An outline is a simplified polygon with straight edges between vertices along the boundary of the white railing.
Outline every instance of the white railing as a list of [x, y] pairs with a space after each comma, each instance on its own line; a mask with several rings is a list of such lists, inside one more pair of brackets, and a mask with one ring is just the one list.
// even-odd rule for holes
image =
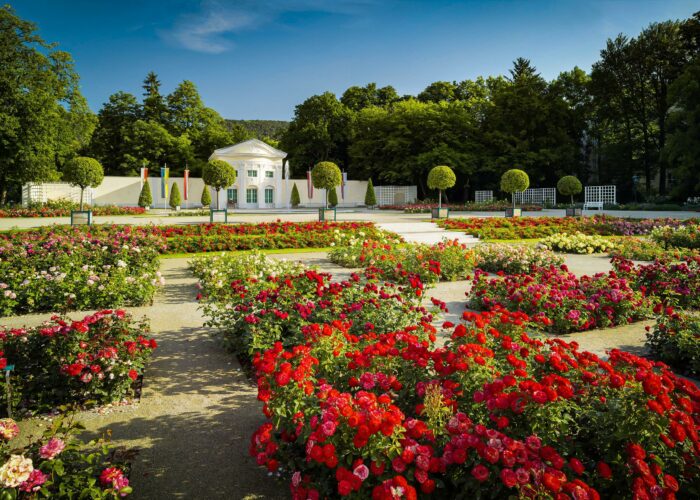
[[602, 186], [585, 186], [585, 198], [584, 205], [596, 204], [600, 203], [607, 204], [616, 204], [616, 185], [604, 185]]
[[416, 202], [417, 198], [417, 186], [377, 186], [374, 188], [378, 206], [393, 205], [403, 205]]
[[475, 202], [478, 203], [488, 202], [493, 201], [493, 191], [491, 190], [479, 190], [475, 191]]
[[[43, 183], [39, 184], [29, 183], [22, 186], [22, 205], [26, 206], [31, 203], [45, 203], [49, 201], [62, 199], [69, 200], [75, 203], [80, 203], [80, 188], [66, 183]], [[86, 188], [84, 194], [84, 202], [87, 204], [92, 204], [93, 193], [91, 188]]]
[[556, 205], [556, 188], [531, 188], [521, 192], [514, 193], [515, 202], [521, 204], [533, 204], [546, 205], [544, 204]]

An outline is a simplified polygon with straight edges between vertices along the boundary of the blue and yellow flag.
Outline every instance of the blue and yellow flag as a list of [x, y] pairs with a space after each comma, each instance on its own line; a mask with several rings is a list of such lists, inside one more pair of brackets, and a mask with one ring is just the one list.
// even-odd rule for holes
[[161, 198], [167, 199], [168, 195], [169, 168], [167, 167], [161, 167]]

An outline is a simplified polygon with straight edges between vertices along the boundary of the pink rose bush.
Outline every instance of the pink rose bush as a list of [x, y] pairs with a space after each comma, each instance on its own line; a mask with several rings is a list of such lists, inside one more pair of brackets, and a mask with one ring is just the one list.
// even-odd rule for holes
[[469, 296], [470, 306], [478, 310], [501, 308], [513, 311], [521, 311], [540, 321], [540, 327], [550, 332], [564, 333], [625, 324], [651, 316], [651, 306], [643, 292], [635, 289], [631, 280], [612, 271], [608, 273], [577, 277], [568, 271], [567, 266], [563, 265], [558, 268], [553, 266], [546, 268], [533, 267], [529, 274], [491, 276], [480, 270], [475, 271]]
[[619, 275], [628, 279], [635, 288], [642, 291], [648, 295], [656, 297], [665, 302], [671, 302], [682, 307], [693, 308], [700, 308], [700, 256], [687, 256], [681, 263], [667, 260], [657, 260], [650, 264], [636, 265], [627, 259], [616, 257], [612, 259], [613, 267]]
[[85, 228], [54, 228], [47, 229], [0, 233], [0, 316], [4, 316], [43, 311], [85, 310], [112, 307], [143, 305], [151, 301], [156, 290], [163, 282], [158, 270], [158, 258], [162, 245], [160, 240], [154, 236], [134, 234], [130, 231], [115, 231], [108, 236], [97, 236]]
[[[11, 441], [17, 436], [7, 437], [3, 436], [0, 442], [0, 494], [3, 498], [22, 499], [33, 499], [41, 497], [70, 498], [79, 493], [81, 498], [105, 499], [125, 497], [132, 492], [126, 473], [126, 467], [122, 464], [113, 462], [113, 448], [107, 442], [100, 440], [83, 443], [76, 437], [82, 427], [73, 421], [72, 414], [57, 416], [40, 437], [27, 440], [19, 446]], [[9, 421], [16, 425], [11, 419], [3, 419], [6, 425]]]
[[[44, 325], [30, 329], [0, 327], [0, 365], [12, 364], [11, 381], [14, 397], [13, 406], [34, 410], [46, 410], [61, 404], [91, 402], [101, 404], [117, 401], [134, 394], [133, 383], [143, 372], [152, 352], [157, 346], [156, 341], [147, 337], [148, 325], [144, 322], [137, 323], [123, 311], [104, 310], [76, 321], [55, 317]], [[46, 450], [47, 455], [61, 446], [54, 441]], [[4, 376], [0, 381], [0, 389], [4, 394], [6, 382]], [[2, 424], [0, 420], [0, 434], [4, 434]]]

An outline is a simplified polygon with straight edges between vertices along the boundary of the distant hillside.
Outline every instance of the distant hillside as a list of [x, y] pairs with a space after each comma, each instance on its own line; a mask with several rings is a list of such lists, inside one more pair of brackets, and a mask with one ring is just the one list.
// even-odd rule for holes
[[226, 122], [230, 129], [238, 126], [242, 127], [259, 139], [267, 137], [277, 140], [279, 140], [290, 124], [288, 121], [274, 120], [235, 120], [227, 119]]

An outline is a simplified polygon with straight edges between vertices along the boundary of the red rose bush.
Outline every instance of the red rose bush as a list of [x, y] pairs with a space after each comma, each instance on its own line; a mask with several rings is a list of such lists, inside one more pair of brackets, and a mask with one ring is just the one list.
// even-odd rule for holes
[[199, 279], [200, 299], [204, 313], [208, 318], [206, 325], [216, 328], [222, 334], [225, 345], [240, 356], [246, 358], [271, 347], [280, 340], [285, 346], [297, 344], [303, 340], [301, 329], [308, 324], [329, 322], [337, 318], [352, 322], [351, 333], [356, 334], [377, 330], [381, 331], [397, 329], [410, 324], [433, 321], [432, 313], [420, 305], [424, 286], [418, 276], [406, 275], [407, 285], [398, 285], [385, 281], [380, 270], [368, 268], [361, 275], [353, 273], [348, 280], [334, 282], [331, 275], [290, 263], [282, 263], [260, 255], [252, 254], [247, 256], [213, 257], [206, 256], [194, 260], [191, 267]]
[[302, 327], [303, 341], [285, 348], [280, 342], [254, 357], [260, 399], [269, 420], [252, 437], [250, 451], [259, 464], [288, 475], [293, 498], [351, 497], [356, 498], [478, 497], [575, 498], [671, 498], [692, 492], [700, 485], [698, 477], [700, 391], [694, 384], [674, 375], [665, 365], [614, 350], [607, 361], [560, 340], [539, 340], [524, 332], [531, 319], [523, 313], [501, 311], [463, 314], [466, 322], [453, 328], [451, 338], [443, 347], [434, 347], [429, 338], [435, 330], [426, 323], [391, 331], [351, 334], [352, 324], [341, 320]]
[[329, 256], [330, 261], [346, 267], [373, 267], [380, 270], [386, 278], [398, 283], [407, 283], [410, 276], [418, 276], [425, 284], [433, 284], [439, 281], [452, 281], [464, 279], [474, 266], [474, 252], [465, 245], [455, 240], [446, 240], [432, 245], [422, 244], [404, 244], [391, 237], [379, 240], [348, 237], [341, 234], [337, 237]]
[[[10, 380], [14, 397], [13, 406], [31, 410], [47, 410], [63, 404], [76, 403], [104, 404], [122, 400], [134, 395], [134, 381], [141, 376], [153, 350], [157, 347], [156, 341], [147, 337], [148, 325], [144, 322], [137, 323], [124, 311], [104, 310], [76, 321], [55, 317], [43, 325], [32, 329], [0, 327], [0, 366], [14, 365]], [[6, 381], [3, 376], [0, 386], [4, 395]]]

